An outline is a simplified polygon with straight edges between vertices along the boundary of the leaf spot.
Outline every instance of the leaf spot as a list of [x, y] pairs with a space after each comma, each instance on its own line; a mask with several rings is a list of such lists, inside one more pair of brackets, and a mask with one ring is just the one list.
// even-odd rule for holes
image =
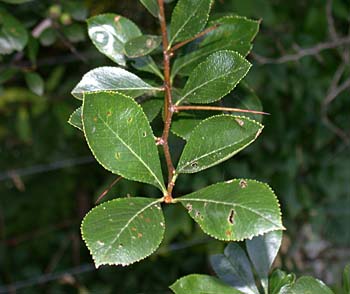
[[239, 184], [242, 189], [246, 188], [248, 184], [247, 181], [242, 179], [243, 180], [240, 180]]
[[98, 118], [95, 116], [93, 119], [94, 122], [97, 122]]
[[152, 48], [154, 45], [154, 40], [150, 39], [147, 39], [146, 43], [146, 47], [148, 48]]
[[231, 209], [229, 214], [228, 217], [228, 222], [233, 225], [234, 223], [234, 219], [235, 213], [234, 209]]
[[192, 162], [191, 165], [192, 168], [194, 168], [198, 167], [198, 163], [196, 162]]
[[143, 132], [143, 137], [146, 137], [147, 136], [147, 132]]
[[131, 229], [132, 231], [136, 231], [138, 230], [134, 227], [132, 227]]
[[107, 117], [110, 117], [112, 114], [112, 112], [110, 111], [107, 112]]
[[120, 152], [116, 152], [115, 154], [115, 158], [118, 160], [120, 160], [121, 156]]
[[105, 245], [105, 243], [99, 240], [97, 242], [98, 245], [103, 246]]
[[192, 204], [188, 203], [186, 206], [187, 209], [189, 213], [192, 212], [193, 206], [192, 208]]
[[232, 233], [232, 231], [230, 230], [226, 230], [225, 233], [227, 237], [230, 237]]
[[163, 227], [165, 226], [163, 222], [160, 222], [160, 226]]
[[237, 123], [241, 126], [243, 126], [244, 125], [244, 121], [240, 119], [237, 118], [235, 119]]
[[195, 217], [197, 218], [201, 216], [201, 213], [198, 211], [195, 212]]
[[132, 116], [131, 118], [130, 116], [127, 120], [128, 124], [130, 124], [133, 120]]
[[119, 21], [121, 17], [122, 16], [116, 15], [118, 16], [115, 16], [114, 20], [116, 23], [119, 22]]
[[138, 238], [142, 238], [143, 234], [142, 233], [138, 233], [137, 236]]
[[146, 223], [150, 223], [151, 221], [151, 219], [150, 218], [146, 218], [145, 221]]
[[119, 248], [123, 248], [123, 244], [119, 244], [118, 248], [119, 246]]

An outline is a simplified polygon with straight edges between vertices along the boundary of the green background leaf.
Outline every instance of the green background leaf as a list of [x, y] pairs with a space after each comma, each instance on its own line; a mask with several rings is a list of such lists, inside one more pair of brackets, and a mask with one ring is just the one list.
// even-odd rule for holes
[[181, 98], [176, 103], [177, 106], [183, 102], [202, 103], [208, 103], [216, 101], [226, 95], [240, 82], [250, 69], [251, 64], [238, 53], [231, 51], [219, 51], [211, 55], [202, 63], [195, 68], [191, 74], [183, 90]]
[[260, 294], [256, 286], [252, 270], [251, 265], [243, 249], [237, 244], [233, 243], [229, 243], [225, 249], [223, 254], [219, 254], [211, 256], [210, 262], [215, 272], [221, 280], [246, 294]]
[[157, 187], [164, 192], [166, 191], [164, 185], [158, 152], [151, 127], [141, 107], [131, 98], [119, 93], [107, 92], [101, 92], [97, 93], [86, 93], [83, 102], [83, 123], [85, 135], [89, 146], [97, 160], [106, 169], [127, 179], [151, 184]]
[[79, 99], [82, 99], [84, 92], [90, 92], [111, 90], [120, 92], [126, 95], [133, 97], [137, 97], [145, 93], [152, 93], [156, 91], [161, 91], [161, 89], [150, 85], [134, 74], [127, 71], [121, 68], [117, 67], [109, 67], [105, 66], [94, 69], [85, 74], [82, 79], [78, 84], [72, 91], [72, 95]]
[[158, 1], [156, 0], [140, 0], [140, 1], [154, 17], [158, 17], [159, 11]]
[[298, 279], [287, 292], [289, 294], [302, 294], [300, 293], [307, 294], [333, 294], [333, 291], [331, 290], [321, 281], [312, 277], [306, 276], [305, 276]]
[[240, 294], [241, 292], [229, 286], [218, 279], [214, 277], [209, 276], [205, 275], [193, 274], [182, 278], [176, 281], [170, 288], [175, 294], [214, 294], [212, 293], [221, 294]]
[[260, 235], [271, 231], [284, 229], [281, 220], [281, 214], [278, 202], [274, 193], [268, 185], [252, 180], [235, 179], [227, 182], [215, 184], [198, 191], [175, 199], [179, 202], [187, 209], [191, 217], [198, 223], [205, 233], [220, 240], [231, 241], [238, 241]]
[[192, 37], [201, 31], [205, 26], [207, 22], [212, 2], [211, 0], [179, 0], [176, 6], [173, 11], [171, 19], [170, 28], [170, 36], [169, 47], [175, 42], [183, 41]]
[[44, 91], [44, 81], [41, 76], [37, 73], [33, 72], [27, 72], [29, 73], [25, 73], [25, 78], [28, 88], [34, 93], [40, 96], [43, 95]]
[[133, 22], [126, 18], [116, 14], [102, 14], [88, 19], [88, 33], [90, 38], [93, 42], [97, 49], [102, 53], [120, 65], [126, 66], [126, 62], [124, 54], [124, 44], [130, 39], [143, 35], [139, 29]]
[[153, 253], [159, 246], [163, 237], [165, 227], [163, 214], [160, 207], [159, 200], [146, 198], [133, 197], [116, 199], [102, 204], [91, 210], [85, 217], [82, 223], [81, 229], [83, 238], [87, 245], [93, 257], [96, 267], [104, 264], [117, 265], [127, 265], [139, 261]]
[[262, 125], [250, 119], [244, 117], [227, 115], [220, 115], [211, 117], [201, 122], [192, 132], [180, 158], [176, 171], [179, 173], [195, 173], [220, 163], [230, 158], [253, 142], [261, 132], [263, 128]]

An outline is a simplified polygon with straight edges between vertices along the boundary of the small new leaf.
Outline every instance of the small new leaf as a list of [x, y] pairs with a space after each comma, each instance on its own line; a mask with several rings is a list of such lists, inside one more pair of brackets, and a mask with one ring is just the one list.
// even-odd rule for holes
[[88, 144], [91, 150], [99, 163], [108, 170], [127, 179], [151, 184], [157, 187], [164, 193], [166, 193], [166, 189], [164, 185], [158, 152], [155, 142], [153, 133], [147, 118], [142, 109], [132, 98], [119, 93], [107, 92], [98, 92], [96, 93], [85, 93], [83, 103], [83, 110], [82, 114], [84, 131]]
[[127, 71], [121, 68], [117, 67], [110, 67], [106, 66], [94, 69], [85, 74], [82, 79], [78, 84], [72, 91], [72, 95], [78, 99], [82, 99], [85, 92], [110, 91], [117, 91], [126, 95], [133, 97], [137, 97], [145, 93], [151, 94], [155, 91], [162, 91], [161, 88], [154, 87], [145, 82], [140, 78], [134, 74]]
[[80, 107], [74, 111], [69, 118], [68, 123], [75, 127], [76, 128], [82, 131], [83, 131], [82, 116], [82, 107]]
[[170, 289], [176, 294], [211, 294], [215, 293], [219, 294], [241, 294], [243, 293], [233, 288], [214, 277], [208, 276], [206, 275], [192, 274], [177, 280], [174, 284], [170, 286]]
[[125, 266], [141, 260], [153, 253], [159, 246], [163, 238], [165, 225], [162, 211], [158, 200], [156, 199], [133, 197], [135, 198], [120, 198], [102, 204], [91, 210], [85, 217], [82, 223], [81, 230], [83, 238], [93, 257], [96, 267], [104, 264]]
[[135, 58], [147, 55], [160, 46], [162, 39], [160, 36], [150, 35], [143, 35], [138, 37], [137, 37], [130, 40], [126, 43], [124, 49], [127, 56], [131, 58]]
[[281, 220], [281, 213], [277, 198], [274, 193], [268, 185], [252, 180], [237, 179], [230, 181], [216, 184], [182, 197], [176, 198], [176, 201], [181, 203], [188, 211], [190, 215], [200, 226], [204, 232], [220, 240], [229, 241], [238, 241], [267, 233], [267, 232], [284, 229]]
[[90, 38], [96, 47], [100, 52], [108, 57], [112, 60], [120, 65], [125, 66], [126, 62], [124, 54], [124, 47], [125, 43], [131, 39], [135, 38], [142, 35], [141, 31], [139, 29], [133, 22], [126, 18], [116, 14], [102, 14], [91, 18], [87, 20], [88, 26], [88, 33]]
[[211, 55], [202, 63], [195, 68], [191, 74], [183, 90], [182, 97], [175, 103], [179, 106], [182, 102], [203, 103], [210, 103], [218, 100], [233, 90], [233, 89], [244, 77], [250, 69], [251, 65], [248, 61], [237, 52], [229, 51], [219, 51]]
[[194, 36], [202, 30], [205, 26], [207, 22], [212, 3], [212, 0], [179, 0], [176, 6], [173, 11], [171, 19], [170, 30], [170, 36], [169, 47], [175, 42], [180, 42], [190, 38]]
[[254, 141], [262, 131], [263, 127], [261, 124], [245, 117], [226, 115], [220, 115], [211, 117], [201, 122], [192, 132], [181, 156], [176, 171], [179, 173], [195, 173], [220, 163], [230, 158], [246, 147]]

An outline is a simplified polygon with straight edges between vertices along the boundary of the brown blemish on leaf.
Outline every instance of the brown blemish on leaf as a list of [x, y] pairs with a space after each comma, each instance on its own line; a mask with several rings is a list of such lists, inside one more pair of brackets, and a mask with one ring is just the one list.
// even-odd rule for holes
[[227, 237], [231, 237], [232, 231], [230, 230], [226, 230], [225, 233]]
[[121, 156], [120, 152], [116, 152], [115, 154], [115, 158], [118, 160], [119, 160]]
[[119, 22], [119, 21], [121, 17], [122, 16], [117, 15], [119, 16], [115, 16], [114, 20], [116, 23]]
[[197, 218], [201, 216], [201, 213], [198, 211], [195, 212], [195, 217]]
[[131, 229], [132, 231], [136, 231], [138, 230], [134, 227], [132, 227]]
[[235, 119], [237, 123], [241, 126], [243, 126], [244, 125], [244, 121], [240, 119], [237, 118]]
[[98, 120], [96, 116], [93, 118], [94, 123], [95, 122], [97, 122], [97, 120]]
[[186, 209], [189, 211], [187, 212], [192, 212], [193, 206], [192, 208], [192, 204], [188, 203], [186, 206]]
[[235, 212], [233, 209], [231, 209], [229, 214], [228, 217], [228, 222], [233, 225], [234, 224], [234, 220]]
[[112, 114], [112, 112], [110, 111], [107, 112], [107, 117], [110, 117]]
[[146, 218], [145, 221], [146, 223], [150, 223], [151, 221], [151, 219], [150, 218]]
[[240, 180], [239, 184], [242, 189], [246, 188], [248, 184], [247, 181], [242, 179], [243, 180]]
[[132, 116], [131, 118], [130, 116], [127, 120], [128, 123], [131, 123], [133, 120]]
[[137, 236], [138, 238], [142, 238], [143, 234], [142, 233], [138, 233]]

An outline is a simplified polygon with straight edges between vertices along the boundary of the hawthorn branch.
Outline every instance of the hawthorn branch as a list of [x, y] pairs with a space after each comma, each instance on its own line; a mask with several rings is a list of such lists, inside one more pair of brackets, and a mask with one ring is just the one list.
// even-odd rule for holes
[[175, 112], [191, 110], [199, 110], [218, 111], [235, 112], [248, 113], [265, 115], [270, 115], [270, 114], [265, 112], [259, 111], [242, 109], [238, 108], [233, 108], [214, 106], [198, 106], [191, 105], [187, 106], [174, 106], [174, 108]]
[[167, 203], [171, 203], [173, 199], [172, 196], [172, 192], [174, 184], [173, 179], [174, 174], [175, 170], [171, 157], [168, 141], [170, 130], [173, 112], [173, 108], [171, 88], [170, 67], [170, 59], [172, 54], [168, 49], [169, 46], [164, 7], [164, 0], [158, 0], [159, 10], [159, 19], [162, 33], [163, 53], [164, 77], [164, 85], [165, 93], [164, 104], [165, 120], [163, 133], [161, 138], [166, 161], [167, 165], [168, 173], [168, 184], [167, 195], [165, 195], [164, 201]]
[[170, 53], [173, 53], [180, 48], [197, 39], [201, 37], [218, 28], [219, 26], [219, 24], [217, 24], [215, 25], [210, 27], [199, 33], [193, 37], [177, 44], [173, 46], [170, 50]]

